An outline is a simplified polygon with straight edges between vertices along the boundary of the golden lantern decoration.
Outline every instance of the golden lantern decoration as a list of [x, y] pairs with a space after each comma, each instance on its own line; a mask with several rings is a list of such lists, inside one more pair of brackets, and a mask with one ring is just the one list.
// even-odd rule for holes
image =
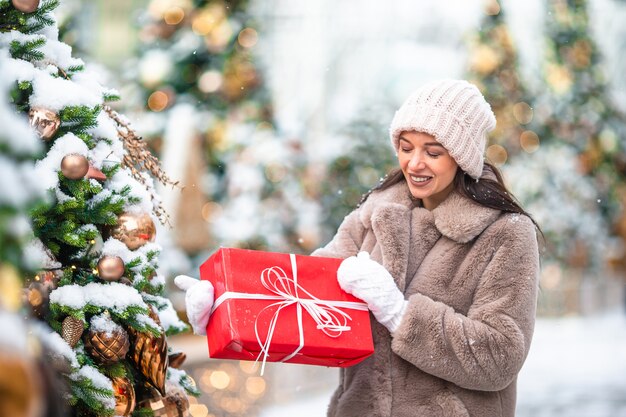
[[84, 330], [83, 321], [75, 317], [71, 316], [67, 316], [62, 323], [62, 337], [71, 347], [75, 347], [82, 335]]
[[83, 178], [88, 173], [89, 169], [89, 163], [86, 157], [82, 155], [76, 154], [69, 154], [62, 159], [61, 164], [61, 171], [66, 178], [73, 180], [77, 180]]
[[104, 255], [98, 262], [97, 267], [98, 274], [100, 278], [106, 281], [117, 281], [124, 275], [125, 269], [125, 265], [123, 261], [120, 257], [116, 256], [108, 256]]
[[[157, 337], [150, 333], [139, 332], [133, 329], [128, 329], [132, 340], [131, 352], [129, 356], [131, 360], [153, 387], [157, 388], [162, 395], [165, 395], [165, 386], [166, 372], [169, 365], [167, 343], [164, 331]], [[150, 308], [150, 316], [156, 323], [160, 324], [158, 316], [151, 306]]]
[[129, 336], [123, 329], [119, 328], [111, 331], [98, 331], [90, 330], [84, 338], [85, 346], [86, 351], [93, 357], [100, 362], [104, 364], [112, 364], [124, 358], [129, 349]]
[[118, 216], [117, 225], [110, 229], [110, 236], [123, 242], [129, 249], [134, 250], [154, 240], [156, 236], [156, 227], [150, 215], [144, 212], [140, 213], [130, 213], [126, 212]]
[[112, 380], [114, 396], [116, 401], [115, 409], [115, 415], [125, 417], [130, 415], [134, 411], [136, 404], [136, 398], [133, 386], [129, 379], [124, 377], [113, 377]]
[[41, 107], [32, 107], [28, 114], [30, 126], [35, 128], [35, 130], [41, 139], [46, 141], [52, 138], [56, 133], [60, 125], [60, 117], [54, 112], [48, 109]]

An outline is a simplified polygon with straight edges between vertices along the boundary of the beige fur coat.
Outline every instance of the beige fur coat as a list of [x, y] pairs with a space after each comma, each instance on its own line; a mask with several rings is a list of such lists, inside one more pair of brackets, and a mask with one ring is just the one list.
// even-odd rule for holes
[[332, 241], [313, 255], [345, 258], [364, 250], [386, 267], [409, 302], [400, 326], [393, 336], [372, 317], [375, 354], [359, 364], [341, 371], [341, 379], [328, 410], [328, 417], [511, 417], [515, 412], [517, 375], [528, 353], [534, 326], [539, 269], [539, 258], [535, 228], [528, 217], [485, 208], [454, 192], [432, 212], [413, 205], [405, 182], [383, 191], [374, 192], [363, 205], [347, 216]]

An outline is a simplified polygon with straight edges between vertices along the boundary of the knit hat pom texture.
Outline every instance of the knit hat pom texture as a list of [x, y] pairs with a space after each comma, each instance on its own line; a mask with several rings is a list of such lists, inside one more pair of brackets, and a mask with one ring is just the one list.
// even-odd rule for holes
[[476, 86], [464, 80], [452, 80], [446, 79], [428, 83], [412, 93], [395, 114], [390, 127], [390, 137], [394, 150], [398, 150], [400, 134], [405, 131], [414, 131], [427, 133], [435, 137], [437, 141], [443, 145], [461, 168], [468, 174], [476, 179], [480, 178], [483, 167], [487, 133], [495, 128], [496, 120], [490, 106], [486, 101]]

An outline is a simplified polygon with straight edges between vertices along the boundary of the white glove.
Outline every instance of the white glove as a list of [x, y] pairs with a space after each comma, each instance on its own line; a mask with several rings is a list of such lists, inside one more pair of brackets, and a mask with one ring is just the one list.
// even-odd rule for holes
[[214, 301], [214, 289], [211, 283], [205, 280], [199, 280], [184, 275], [180, 275], [174, 278], [175, 284], [182, 290], [186, 291], [185, 300], [187, 316], [195, 334], [202, 335], [206, 335], [206, 328]]
[[367, 303], [368, 307], [372, 312], [378, 322], [384, 325], [392, 333], [396, 330], [406, 309], [407, 303], [402, 293], [397, 287], [391, 275], [382, 265], [370, 259], [368, 252], [361, 252], [357, 255], [344, 259], [337, 272], [338, 281], [342, 289]]

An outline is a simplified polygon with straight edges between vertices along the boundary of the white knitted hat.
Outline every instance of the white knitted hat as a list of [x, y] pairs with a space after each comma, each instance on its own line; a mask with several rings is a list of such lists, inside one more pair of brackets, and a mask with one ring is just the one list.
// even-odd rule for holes
[[426, 84], [411, 94], [395, 114], [390, 127], [390, 136], [392, 144], [397, 152], [400, 133], [407, 131], [415, 131], [427, 133], [435, 137], [437, 141], [443, 145], [461, 168], [473, 178], [478, 179], [481, 175], [483, 167], [487, 133], [495, 128], [496, 120], [490, 106], [486, 101], [476, 86], [464, 80], [440, 80]]

